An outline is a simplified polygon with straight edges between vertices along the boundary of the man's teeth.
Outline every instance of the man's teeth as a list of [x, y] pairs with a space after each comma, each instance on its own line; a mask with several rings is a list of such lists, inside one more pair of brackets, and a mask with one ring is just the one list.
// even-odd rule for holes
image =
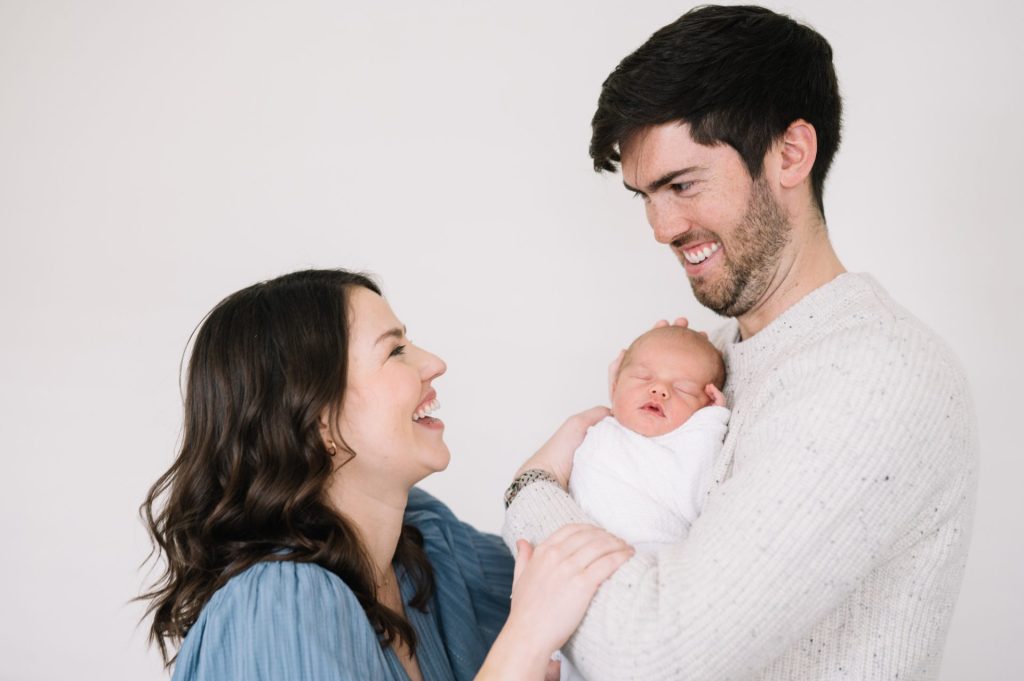
[[420, 408], [420, 409], [415, 412], [413, 416], [413, 420], [419, 420], [439, 409], [440, 405], [439, 400], [435, 399]]
[[691, 264], [698, 264], [704, 261], [720, 248], [719, 242], [713, 242], [712, 244], [704, 246], [702, 249], [697, 249], [690, 251], [683, 250], [683, 254], [686, 260]]

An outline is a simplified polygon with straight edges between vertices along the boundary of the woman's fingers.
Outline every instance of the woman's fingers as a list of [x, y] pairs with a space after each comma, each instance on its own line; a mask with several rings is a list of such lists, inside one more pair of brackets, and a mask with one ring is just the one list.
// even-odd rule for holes
[[579, 624], [600, 584], [632, 555], [633, 550], [618, 538], [595, 526], [575, 524], [562, 527], [534, 548], [522, 540], [517, 543], [517, 560], [511, 610], [506, 626], [508, 637], [530, 647], [533, 653], [549, 655], [566, 641]]
[[517, 582], [525, 569], [533, 553], [533, 547], [529, 542], [523, 539], [519, 539], [516, 543], [517, 548], [514, 567], [513, 583]]
[[632, 554], [633, 549], [624, 541], [602, 529], [592, 525], [567, 525], [554, 533], [536, 548], [538, 554], [543, 553], [545, 562], [557, 563], [562, 570], [583, 574], [596, 562], [610, 554], [621, 553], [627, 556]]
[[595, 589], [608, 578], [620, 567], [631, 558], [635, 555], [635, 550], [627, 545], [625, 548], [606, 553], [602, 555], [588, 565], [585, 571], [587, 577], [591, 579]]

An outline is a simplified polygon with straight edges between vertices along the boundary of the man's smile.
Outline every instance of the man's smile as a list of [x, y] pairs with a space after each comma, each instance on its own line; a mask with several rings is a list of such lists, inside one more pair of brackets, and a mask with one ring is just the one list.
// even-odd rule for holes
[[700, 243], [696, 245], [679, 249], [686, 261], [691, 264], [696, 265], [706, 260], [713, 254], [718, 251], [721, 246], [720, 242], [716, 241], [709, 241]]

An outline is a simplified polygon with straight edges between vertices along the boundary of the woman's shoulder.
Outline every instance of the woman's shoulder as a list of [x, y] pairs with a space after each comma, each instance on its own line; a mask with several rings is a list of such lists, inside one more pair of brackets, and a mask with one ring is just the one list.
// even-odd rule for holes
[[266, 630], [278, 630], [289, 625], [300, 626], [308, 622], [343, 623], [350, 619], [363, 618], [363, 610], [353, 592], [337, 575], [317, 564], [281, 560], [259, 562], [233, 577], [210, 598], [193, 628], [212, 630], [222, 629], [243, 630], [255, 635]]
[[321, 566], [311, 563], [280, 560], [259, 562], [228, 580], [226, 584], [213, 595], [204, 612], [242, 608], [251, 613], [254, 604], [273, 608], [275, 603], [281, 604], [294, 601], [305, 602], [307, 598], [329, 599], [339, 603], [351, 602], [358, 607], [358, 602], [354, 594], [341, 578]]
[[262, 678], [254, 671], [274, 668], [281, 660], [317, 656], [317, 664], [332, 670], [351, 656], [352, 651], [374, 650], [376, 638], [355, 595], [338, 576], [315, 564], [283, 560], [259, 562], [230, 579], [209, 600], [185, 638], [175, 664], [175, 679]]

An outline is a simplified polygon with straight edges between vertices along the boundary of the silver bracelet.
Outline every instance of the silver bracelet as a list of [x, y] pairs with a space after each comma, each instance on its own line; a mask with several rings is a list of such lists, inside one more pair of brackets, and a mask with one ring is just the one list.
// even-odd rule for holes
[[520, 491], [531, 483], [542, 480], [559, 484], [558, 480], [554, 475], [547, 471], [542, 469], [529, 469], [516, 477], [504, 493], [505, 508], [507, 509]]

